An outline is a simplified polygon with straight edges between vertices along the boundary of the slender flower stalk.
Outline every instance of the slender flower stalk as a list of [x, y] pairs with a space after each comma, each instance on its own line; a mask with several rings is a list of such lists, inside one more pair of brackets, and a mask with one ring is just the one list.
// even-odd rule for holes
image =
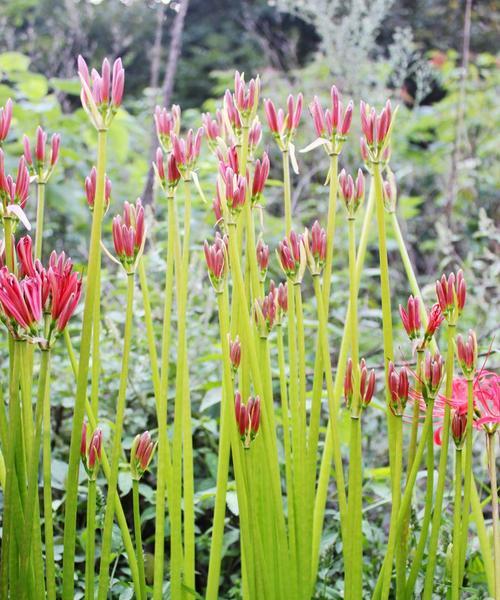
[[[113, 522], [115, 507], [121, 450], [121, 441], [125, 408], [130, 348], [132, 339], [134, 283], [133, 273], [128, 272], [127, 277], [127, 294], [123, 353], [119, 390], [116, 407], [116, 419], [114, 428], [111, 461], [111, 473], [108, 482], [108, 490], [104, 520], [98, 593], [99, 600], [105, 600], [108, 594], [109, 576], [109, 568], [111, 557], [111, 545]], [[140, 590], [135, 590], [140, 599]]]
[[500, 530], [499, 513], [498, 492], [496, 468], [496, 447], [498, 434], [495, 430], [487, 435], [486, 441], [488, 456], [488, 464], [491, 486], [492, 518], [493, 522], [494, 565], [495, 580], [495, 598], [500, 597]]
[[78, 481], [78, 472], [80, 437], [84, 414], [92, 334], [92, 326], [94, 318], [94, 310], [100, 278], [102, 217], [104, 213], [105, 167], [106, 157], [106, 139], [107, 131], [103, 129], [98, 131], [98, 149], [96, 194], [92, 222], [85, 302], [84, 308], [76, 396], [73, 417], [73, 426], [71, 438], [67, 486], [66, 491], [66, 505], [64, 535], [63, 582], [63, 596], [72, 597], [74, 588], [74, 566]]
[[466, 436], [467, 415], [455, 410], [451, 423], [451, 428], [452, 436], [456, 446], [455, 457], [454, 490], [454, 511], [453, 528], [452, 551], [452, 579], [451, 594], [452, 600], [459, 600], [461, 587], [460, 576], [461, 545], [462, 506], [462, 450], [465, 436]]

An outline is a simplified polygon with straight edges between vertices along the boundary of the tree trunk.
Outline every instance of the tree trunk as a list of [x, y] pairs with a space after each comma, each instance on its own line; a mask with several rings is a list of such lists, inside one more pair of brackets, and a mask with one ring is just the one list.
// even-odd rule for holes
[[[167, 64], [162, 87], [162, 102], [164, 106], [169, 106], [173, 91], [178, 62], [182, 47], [182, 36], [189, 0], [180, 0], [179, 9], [175, 17], [172, 28]], [[154, 170], [150, 163], [146, 183], [142, 195], [143, 204], [153, 204], [153, 198]], [[155, 152], [157, 145], [156, 131], [153, 123], [151, 139], [150, 162], [154, 161]], [[152, 67], [152, 81], [155, 76], [154, 63], [155, 57], [154, 55]], [[158, 81], [158, 76], [159, 68], [156, 71], [156, 84]], [[160, 43], [161, 41], [161, 31], [160, 33]]]

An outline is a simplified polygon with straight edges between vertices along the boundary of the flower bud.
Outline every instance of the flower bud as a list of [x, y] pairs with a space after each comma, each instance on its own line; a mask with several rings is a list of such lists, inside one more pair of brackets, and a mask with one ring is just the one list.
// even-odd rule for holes
[[241, 344], [238, 336], [233, 340], [229, 340], [229, 355], [232, 368], [234, 374], [238, 370], [241, 360]]
[[12, 117], [12, 110], [13, 106], [12, 101], [9, 97], [4, 107], [0, 108], [0, 144], [6, 139], [10, 129]]
[[[96, 193], [97, 181], [97, 172], [95, 167], [92, 167], [90, 174], [86, 177], [85, 182], [85, 190], [87, 202], [90, 209], [92, 211], [94, 207]], [[105, 213], [109, 210], [111, 194], [112, 185], [110, 180], [106, 174], [105, 177], [104, 202], [105, 209]]]
[[262, 157], [262, 161], [258, 159], [255, 163], [255, 165], [252, 186], [252, 193], [251, 197], [252, 205], [259, 201], [262, 195], [264, 188], [266, 182], [269, 175], [270, 165], [268, 155], [264, 152]]
[[312, 276], [320, 274], [326, 262], [327, 244], [327, 238], [325, 229], [322, 228], [317, 220], [313, 224], [310, 234], [308, 229], [305, 230], [303, 237], [303, 242], [306, 254], [308, 266]]
[[249, 398], [247, 404], [242, 403], [240, 392], [235, 392], [235, 417], [240, 437], [245, 449], [249, 449], [251, 443], [255, 438], [258, 432], [260, 424], [260, 400], [259, 396]]
[[214, 242], [211, 246], [205, 240], [204, 247], [204, 252], [208, 270], [209, 277], [213, 287], [217, 293], [222, 293], [226, 276], [228, 271], [228, 254], [227, 250], [228, 244], [228, 239], [225, 234], [223, 238], [217, 231]]
[[388, 99], [385, 106], [378, 116], [375, 109], [362, 101], [360, 104], [361, 126], [365, 139], [368, 150], [368, 157], [371, 162], [379, 161], [389, 141], [389, 137], [390, 133], [393, 115], [390, 101]]
[[135, 206], [125, 201], [124, 205], [123, 218], [120, 214], [114, 217], [112, 226], [113, 240], [116, 254], [118, 259], [127, 272], [132, 273], [135, 269], [136, 264], [142, 253], [144, 248], [146, 233], [144, 219], [144, 211], [141, 200], [137, 198]]
[[341, 197], [344, 201], [347, 213], [349, 218], [354, 218], [357, 211], [364, 197], [364, 192], [365, 188], [364, 181], [364, 177], [361, 169], [359, 169], [355, 183], [351, 175], [348, 175], [343, 168], [339, 176], [339, 188]]
[[388, 378], [389, 389], [391, 396], [390, 408], [394, 415], [399, 417], [403, 415], [407, 402], [409, 394], [409, 383], [408, 372], [405, 367], [402, 368], [399, 374], [395, 371], [394, 365], [391, 360], [388, 369], [389, 373]]
[[420, 314], [419, 299], [410, 295], [407, 304], [407, 310], [400, 304], [399, 309], [402, 322], [406, 332], [410, 340], [415, 340], [420, 336], [421, 324]]
[[286, 276], [295, 284], [300, 284], [302, 280], [306, 265], [307, 259], [302, 237], [291, 231], [289, 237], [285, 237], [278, 245], [277, 253], [280, 264]]
[[433, 356], [429, 353], [427, 353], [424, 360], [423, 379], [423, 384], [424, 400], [434, 399], [438, 393], [444, 374], [444, 363], [443, 359], [439, 353], [437, 353]]
[[268, 267], [270, 255], [269, 247], [264, 243], [262, 239], [259, 239], [256, 246], [256, 253], [257, 263], [259, 267], [260, 271], [260, 282], [264, 283]]
[[156, 444], [152, 440], [148, 431], [145, 432], [135, 437], [131, 447], [130, 464], [131, 474], [133, 479], [139, 481], [148, 467], [153, 457], [156, 448]]
[[181, 108], [177, 105], [173, 105], [170, 111], [163, 107], [155, 106], [154, 119], [157, 136], [161, 146], [165, 152], [170, 152], [171, 148], [172, 148], [171, 139], [172, 134], [178, 135], [180, 130], [181, 120]]
[[87, 422], [83, 423], [80, 447], [80, 456], [89, 479], [91, 480], [95, 480], [100, 466], [102, 451], [102, 431], [98, 428], [95, 429], [89, 441], [88, 439]]
[[464, 343], [464, 341], [461, 335], [457, 335], [456, 342], [458, 361], [465, 377], [470, 378], [472, 377], [477, 368], [477, 341], [475, 333], [473, 330], [469, 330], [467, 338]]
[[462, 270], [458, 270], [456, 277], [452, 272], [447, 279], [444, 273], [440, 280], [436, 281], [436, 294], [442, 313], [449, 322], [455, 322], [457, 317], [460, 316], [464, 306], [466, 297], [466, 285]]
[[466, 437], [467, 429], [467, 413], [460, 410], [454, 410], [453, 413], [451, 423], [451, 431], [454, 442], [457, 450], [461, 450], [463, 446]]
[[432, 338], [438, 328], [441, 324], [444, 319], [444, 316], [441, 310], [439, 303], [433, 305], [428, 314], [428, 324], [424, 336], [424, 344], [428, 343]]

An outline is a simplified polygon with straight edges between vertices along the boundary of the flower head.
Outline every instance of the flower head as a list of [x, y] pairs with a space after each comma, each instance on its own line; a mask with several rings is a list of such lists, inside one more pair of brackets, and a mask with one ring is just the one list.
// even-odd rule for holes
[[13, 106], [12, 101], [9, 97], [4, 107], [0, 108], [0, 144], [6, 139], [10, 129], [12, 117], [12, 110]]
[[456, 339], [456, 344], [458, 360], [465, 377], [471, 377], [474, 373], [477, 367], [477, 341], [475, 333], [473, 330], [469, 330], [466, 340], [464, 341], [461, 335], [458, 335]]
[[270, 292], [263, 298], [257, 298], [254, 303], [254, 318], [259, 334], [261, 338], [267, 338], [277, 320], [277, 311], [278, 307], [277, 300], [277, 292], [273, 283], [270, 288]]
[[142, 254], [145, 242], [146, 233], [144, 219], [144, 210], [141, 200], [137, 198], [135, 206], [125, 201], [123, 215], [114, 216], [112, 228], [114, 246], [117, 258], [127, 272], [132, 273], [135, 269], [138, 260]]
[[181, 122], [181, 110], [179, 106], [174, 104], [169, 112], [165, 107], [155, 106], [154, 119], [157, 136], [161, 146], [165, 152], [170, 152], [172, 148], [171, 139], [172, 134], [179, 135]]
[[229, 356], [233, 373], [234, 374], [238, 370], [241, 360], [241, 344], [238, 336], [233, 340], [229, 339]]
[[435, 303], [431, 308], [428, 313], [428, 322], [424, 336], [424, 344], [428, 343], [432, 338], [436, 331], [439, 327], [444, 319], [444, 316], [441, 310], [439, 303]]
[[324, 112], [319, 99], [316, 95], [309, 107], [313, 122], [318, 138], [325, 138], [330, 142], [328, 149], [332, 152], [339, 153], [349, 131], [352, 122], [353, 110], [353, 102], [350, 101], [344, 111], [341, 97], [335, 85], [333, 85], [330, 92], [331, 103], [329, 108]]
[[[94, 165], [85, 180], [85, 192], [88, 205], [91, 211], [93, 211], [95, 202], [97, 186], [97, 173], [96, 168]], [[104, 188], [104, 209], [106, 213], [110, 205], [112, 184], [111, 181], [107, 175], [105, 175]]]
[[370, 162], [375, 162], [380, 161], [390, 141], [390, 136], [392, 128], [394, 116], [391, 105], [390, 100], [388, 100], [379, 115], [374, 108], [362, 101], [360, 102], [361, 125], [365, 140]]
[[189, 130], [185, 138], [180, 138], [174, 132], [171, 136], [172, 148], [172, 152], [176, 160], [178, 169], [185, 179], [189, 179], [190, 173], [194, 168], [200, 152], [202, 138], [204, 130], [200, 127], [195, 134], [192, 129]]
[[410, 295], [408, 300], [406, 309], [401, 305], [399, 305], [399, 310], [403, 326], [410, 340], [414, 340], [420, 337], [421, 330], [420, 307], [419, 299]]
[[390, 408], [395, 416], [402, 416], [404, 412], [409, 396], [409, 382], [408, 371], [404, 366], [398, 374], [395, 369], [394, 365], [391, 360], [388, 369], [389, 370], [388, 377], [389, 390], [391, 397]]
[[88, 440], [87, 424], [85, 421], [83, 424], [81, 437], [80, 452], [81, 459], [88, 476], [90, 480], [95, 480], [99, 469], [102, 455], [102, 431], [98, 428], [96, 428]]
[[107, 58], [103, 59], [101, 74], [94, 68], [90, 74], [87, 64], [81, 55], [78, 58], [78, 74], [82, 85], [81, 96], [82, 105], [97, 130], [107, 129], [121, 104], [123, 98], [125, 74], [120, 57], [114, 61], [112, 69]]
[[269, 175], [270, 165], [269, 159], [267, 153], [263, 152], [262, 160], [257, 159], [255, 163], [252, 186], [251, 197], [252, 205], [260, 201], [264, 188], [266, 182]]
[[167, 192], [167, 194], [172, 195], [180, 180], [181, 176], [174, 153], [168, 153], [166, 161], [166, 166], [162, 148], [158, 147], [156, 152], [155, 161], [153, 167], [163, 190]]
[[455, 323], [457, 318], [461, 313], [464, 307], [466, 298], [466, 285], [462, 270], [459, 270], [456, 275], [451, 272], [447, 279], [444, 273], [440, 280], [436, 281], [436, 293], [439, 305], [444, 316], [449, 322]]
[[51, 138], [50, 149], [50, 156], [46, 153], [47, 135], [40, 126], [36, 132], [36, 139], [34, 149], [34, 160], [29, 139], [26, 135], [23, 137], [24, 157], [27, 164], [32, 174], [39, 183], [46, 183], [50, 177], [58, 160], [60, 147], [60, 134], [53, 134]]
[[147, 469], [153, 457], [157, 445], [152, 440], [149, 432], [146, 431], [135, 437], [131, 447], [130, 464], [132, 478], [136, 480], [140, 480]]
[[[359, 417], [360, 411], [367, 407], [371, 401], [375, 390], [375, 370], [368, 371], [365, 360], [361, 359], [359, 366], [354, 364], [350, 357], [347, 362], [344, 380], [344, 394], [347, 407], [353, 411], [353, 416]], [[359, 397], [359, 403], [353, 402]]]
[[284, 238], [278, 245], [277, 252], [278, 257], [282, 270], [290, 281], [295, 284], [301, 284], [307, 261], [305, 248], [302, 237], [293, 231], [291, 231], [289, 236]]
[[467, 414], [463, 412], [459, 411], [453, 411], [451, 422], [451, 431], [454, 442], [457, 449], [460, 450], [462, 449], [465, 439], [467, 431]]
[[260, 237], [256, 246], [256, 252], [257, 264], [260, 271], [259, 275], [261, 283], [262, 281], [264, 283], [269, 263], [270, 253], [269, 246], [265, 244]]
[[242, 441], [245, 449], [249, 449], [251, 443], [255, 438], [258, 432], [260, 424], [260, 400], [259, 396], [249, 398], [247, 404], [243, 404], [240, 392], [235, 392], [235, 417], [241, 441]]
[[434, 354], [434, 356], [428, 352], [425, 357], [424, 361], [423, 376], [423, 388], [424, 400], [427, 401], [435, 398], [440, 388], [444, 373], [444, 362], [442, 356], [438, 353]]
[[365, 188], [364, 177], [361, 169], [358, 169], [357, 177], [355, 183], [350, 173], [349, 176], [343, 168], [339, 176], [339, 186], [340, 194], [345, 204], [346, 210], [349, 218], [354, 218], [359, 207], [363, 200]]
[[268, 125], [279, 147], [282, 151], [287, 150], [295, 135], [301, 119], [303, 103], [303, 96], [299, 92], [296, 101], [292, 95], [288, 95], [286, 112], [282, 109], [277, 110], [272, 100], [264, 100], [264, 106]]
[[240, 114], [241, 120], [248, 123], [251, 118], [252, 120], [257, 111], [260, 91], [260, 80], [258, 76], [254, 79], [252, 78], [246, 85], [244, 73], [235, 72], [234, 93], [234, 103]]
[[226, 235], [221, 236], [217, 231], [214, 242], [211, 246], [206, 240], [204, 244], [204, 251], [209, 277], [213, 287], [217, 293], [222, 293], [228, 270], [228, 239]]
[[312, 275], [319, 275], [324, 267], [326, 261], [327, 247], [327, 237], [325, 229], [322, 227], [316, 219], [310, 231], [306, 229], [303, 236], [303, 241], [306, 254], [308, 267]]

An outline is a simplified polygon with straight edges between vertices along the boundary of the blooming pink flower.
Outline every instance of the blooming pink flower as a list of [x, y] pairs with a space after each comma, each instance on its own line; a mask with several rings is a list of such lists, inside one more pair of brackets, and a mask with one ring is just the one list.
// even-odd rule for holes
[[8, 267], [1, 267], [0, 272], [0, 306], [1, 310], [0, 317], [15, 338], [20, 339], [27, 335], [36, 335], [39, 322], [42, 316], [42, 280], [37, 274], [33, 277], [26, 277], [19, 281], [15, 275], [9, 272]]
[[[95, 167], [92, 167], [90, 174], [86, 177], [85, 182], [85, 190], [87, 202], [90, 209], [93, 210], [95, 201], [97, 185], [97, 172]], [[111, 181], [107, 175], [105, 175], [104, 201], [105, 207], [105, 213], [109, 208], [111, 196], [112, 185]]]
[[53, 251], [49, 261], [49, 267], [46, 272], [49, 288], [50, 314], [54, 325], [59, 333], [64, 330], [69, 320], [75, 311], [81, 296], [82, 280], [78, 273], [73, 270], [72, 261], [62, 252], [59, 256]]

